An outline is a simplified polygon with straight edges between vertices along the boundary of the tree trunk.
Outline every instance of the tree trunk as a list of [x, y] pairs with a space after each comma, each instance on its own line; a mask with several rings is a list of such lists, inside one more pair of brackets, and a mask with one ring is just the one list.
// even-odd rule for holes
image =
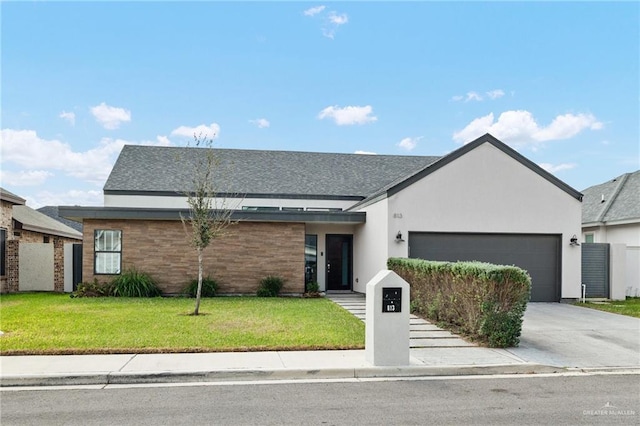
[[196, 316], [199, 314], [199, 310], [201, 297], [202, 286], [203, 272], [203, 258], [202, 249], [198, 247], [197, 253], [198, 251], [198, 283], [196, 295], [196, 301], [194, 313]]

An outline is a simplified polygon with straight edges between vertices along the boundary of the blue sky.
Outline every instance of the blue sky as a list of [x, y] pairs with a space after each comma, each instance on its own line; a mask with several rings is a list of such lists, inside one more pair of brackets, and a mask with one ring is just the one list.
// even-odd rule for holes
[[2, 32], [1, 73], [2, 135], [1, 186], [23, 197], [35, 208], [45, 205], [101, 205], [103, 184], [123, 144], [185, 145], [196, 131], [215, 133], [215, 147], [229, 148], [413, 155], [444, 155], [488, 131], [578, 190], [640, 168], [639, 6], [637, 2], [570, 3], [540, 2], [202, 2], [184, 3], [162, 2], [3, 2], [1, 6]]

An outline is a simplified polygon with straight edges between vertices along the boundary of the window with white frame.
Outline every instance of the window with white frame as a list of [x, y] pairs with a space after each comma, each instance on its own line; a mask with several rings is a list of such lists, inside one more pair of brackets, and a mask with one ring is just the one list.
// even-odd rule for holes
[[590, 233], [591, 234], [585, 234], [585, 243], [594, 243], [594, 234]]
[[95, 255], [94, 264], [94, 270], [95, 274], [104, 274], [115, 275], [120, 274], [121, 270], [122, 238], [122, 231], [118, 230], [94, 230], [94, 251]]

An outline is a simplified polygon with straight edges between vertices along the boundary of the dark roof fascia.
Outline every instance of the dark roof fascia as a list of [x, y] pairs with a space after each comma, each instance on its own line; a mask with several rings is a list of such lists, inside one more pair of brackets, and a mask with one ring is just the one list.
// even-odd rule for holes
[[489, 143], [514, 159], [532, 171], [567, 193], [579, 201], [582, 201], [583, 194], [576, 190], [559, 179], [493, 136], [488, 133], [484, 135], [443, 157], [397, 185], [388, 190], [388, 196], [391, 196], [428, 175], [445, 166], [485, 143]]
[[[359, 201], [364, 199], [364, 196], [348, 195], [343, 195], [293, 194], [263, 194], [257, 193], [239, 194], [219, 193], [218, 196], [226, 198], [239, 198], [252, 199], [256, 198], [269, 199], [288, 199], [323, 200], [334, 200]], [[110, 190], [103, 190], [104, 195], [146, 196], [186, 197], [186, 195], [181, 192], [167, 191], [132, 191]]]
[[361, 209], [378, 202], [388, 197], [388, 193], [385, 189], [384, 191], [379, 191], [372, 195], [348, 208], [347, 211], [353, 211]]
[[540, 167], [536, 164], [488, 133], [454, 151], [422, 169], [401, 182], [385, 190], [377, 192], [361, 202], [351, 207], [350, 209], [361, 208], [379, 200], [386, 193], [387, 198], [399, 192], [430, 174], [440, 169], [485, 143], [489, 143], [514, 159], [532, 171], [548, 181], [582, 203], [583, 194], [573, 188]]
[[[59, 206], [60, 216], [73, 220], [96, 219], [141, 220], [179, 220], [183, 217], [188, 217], [189, 209], [126, 208], [114, 207], [95, 207]], [[237, 210], [232, 212], [231, 220], [259, 222], [289, 222], [358, 224], [366, 222], [366, 213], [341, 211], [337, 212], [324, 212], [306, 211], [302, 212], [288, 211], [249, 211]]]

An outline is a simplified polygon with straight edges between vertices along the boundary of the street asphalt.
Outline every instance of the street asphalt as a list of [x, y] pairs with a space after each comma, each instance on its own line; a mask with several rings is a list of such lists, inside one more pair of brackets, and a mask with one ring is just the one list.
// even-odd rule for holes
[[[474, 375], [548, 373], [576, 370], [634, 371], [640, 374], [640, 319], [557, 303], [530, 303], [525, 314], [520, 346], [516, 348], [494, 349], [468, 344], [455, 335], [417, 334], [412, 337], [410, 365], [388, 367], [374, 366], [366, 362], [364, 350], [325, 351], [291, 351], [212, 353], [88, 355], [34, 356], [0, 356], [0, 387], [205, 382], [253, 380], [292, 380]], [[351, 309], [360, 310], [353, 298], [335, 302], [350, 305]], [[448, 339], [450, 343], [437, 343], [437, 339]], [[456, 344], [453, 339], [458, 339], [464, 343]], [[429, 343], [425, 339], [435, 339]]]

